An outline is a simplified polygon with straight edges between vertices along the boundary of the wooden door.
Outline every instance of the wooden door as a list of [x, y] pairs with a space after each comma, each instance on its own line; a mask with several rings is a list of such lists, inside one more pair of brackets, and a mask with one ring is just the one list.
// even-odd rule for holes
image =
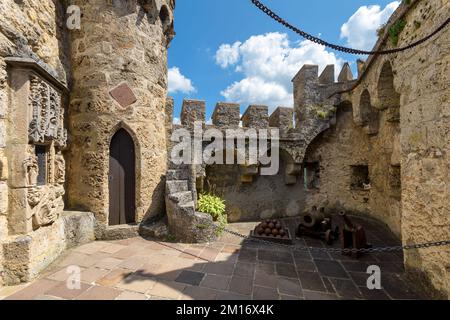
[[133, 141], [131, 137], [125, 130], [121, 129], [114, 136], [111, 142], [110, 150], [109, 171], [109, 225], [115, 225], [130, 224], [135, 222], [135, 190], [136, 186], [135, 181], [135, 151]]

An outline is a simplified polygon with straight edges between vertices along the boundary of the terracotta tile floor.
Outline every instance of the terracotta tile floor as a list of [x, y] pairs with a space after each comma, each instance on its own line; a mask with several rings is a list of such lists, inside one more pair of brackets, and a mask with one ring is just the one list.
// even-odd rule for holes
[[[357, 260], [338, 254], [331, 254], [314, 251], [299, 251], [246, 241], [226, 233], [218, 242], [202, 245], [174, 244], [137, 238], [124, 240], [95, 242], [70, 250], [43, 273], [40, 278], [30, 284], [0, 289], [0, 299], [72, 299], [101, 300], [192, 299], [244, 299], [281, 299], [285, 300], [312, 299], [419, 299], [419, 295], [412, 290], [403, 272], [403, 256], [399, 253], [366, 255]], [[385, 229], [373, 221], [364, 221], [368, 238], [378, 245], [397, 245], [397, 240]], [[381, 266], [383, 290], [368, 290], [366, 286], [368, 266], [373, 264]], [[70, 289], [70, 278], [66, 269], [70, 266], [80, 266], [82, 284], [79, 289]], [[229, 228], [247, 235], [255, 223], [231, 224]], [[295, 245], [325, 246], [320, 241], [309, 239], [296, 239]], [[296, 218], [285, 221], [291, 231], [295, 235]]]

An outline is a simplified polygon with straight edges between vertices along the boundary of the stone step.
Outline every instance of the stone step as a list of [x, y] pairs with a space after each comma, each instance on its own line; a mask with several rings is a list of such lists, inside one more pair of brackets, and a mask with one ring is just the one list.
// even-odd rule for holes
[[196, 210], [195, 209], [195, 205], [193, 201], [186, 203], [178, 206], [179, 210], [180, 208], [181, 213], [185, 214], [194, 215]]
[[139, 228], [139, 234], [141, 237], [148, 238], [164, 240], [166, 240], [169, 233], [168, 230], [167, 225], [162, 221], [161, 221], [151, 224], [141, 224]]
[[180, 180], [188, 180], [189, 178], [189, 173], [187, 170], [181, 169], [173, 169], [167, 171], [166, 178], [167, 181]]
[[190, 165], [184, 164], [180, 164], [182, 165], [175, 164], [171, 161], [170, 160], [168, 166], [169, 170], [185, 170], [189, 171]]
[[184, 205], [189, 203], [193, 201], [193, 196], [191, 191], [184, 191], [186, 192], [182, 192], [171, 194], [168, 195], [169, 199], [181, 205]]
[[166, 194], [169, 195], [181, 192], [189, 191], [188, 182], [187, 180], [174, 180], [170, 181], [166, 181]]

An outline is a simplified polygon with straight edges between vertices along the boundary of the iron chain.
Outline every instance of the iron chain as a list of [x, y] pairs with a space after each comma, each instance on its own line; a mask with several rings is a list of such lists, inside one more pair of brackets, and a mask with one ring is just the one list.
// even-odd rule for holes
[[267, 244], [267, 245], [283, 247], [296, 251], [304, 251], [309, 250], [326, 252], [331, 253], [347, 253], [372, 253], [393, 252], [397, 252], [405, 250], [419, 249], [424, 248], [450, 246], [450, 240], [408, 245], [399, 246], [383, 247], [377, 247], [361, 249], [353, 249], [331, 248], [322, 247], [298, 246], [293, 247], [290, 245], [268, 241], [266, 240], [250, 237], [231, 230], [225, 228], [224, 232], [241, 238], [249, 241]]
[[450, 21], [450, 17], [433, 32], [427, 36], [404, 47], [385, 50], [381, 50], [369, 51], [350, 48], [330, 43], [312, 35], [296, 27], [289, 23], [278, 15], [273, 11], [258, 0], [251, 0], [252, 3], [260, 10], [268, 16], [277, 22], [281, 24], [287, 28], [298, 34], [302, 37], [317, 44], [325, 46], [335, 50], [350, 54], [361, 55], [382, 55], [391, 54], [407, 50], [415, 47], [425, 42], [444, 29]]

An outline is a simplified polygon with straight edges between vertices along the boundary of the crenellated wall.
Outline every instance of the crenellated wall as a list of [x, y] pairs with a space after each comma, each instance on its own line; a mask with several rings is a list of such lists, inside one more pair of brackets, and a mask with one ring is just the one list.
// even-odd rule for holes
[[[333, 95], [337, 109], [337, 125], [318, 136], [308, 148], [306, 162], [320, 162], [320, 186], [307, 201], [315, 204], [317, 199], [324, 198], [348, 210], [373, 216], [383, 221], [407, 244], [437, 241], [448, 239], [450, 232], [450, 192], [448, 187], [450, 126], [448, 109], [450, 99], [448, 90], [450, 63], [449, 31], [446, 27], [441, 33], [416, 48], [386, 56], [371, 56], [364, 62], [358, 61], [359, 76], [350, 89]], [[450, 251], [448, 247], [433, 249], [405, 250], [405, 265], [410, 275], [432, 296], [439, 298], [448, 298], [450, 290], [449, 279]], [[409, 4], [403, 3], [390, 19], [385, 29], [401, 20], [406, 21], [406, 28], [400, 33], [397, 46], [401, 47], [426, 36], [444, 22], [450, 9], [450, 2], [438, 0], [434, 1], [413, 1]], [[296, 86], [296, 110], [300, 116], [308, 106], [322, 102], [328, 104], [329, 91], [321, 87], [320, 83], [311, 67], [306, 67], [315, 81]], [[368, 184], [357, 190], [352, 185], [355, 180], [355, 169], [364, 166], [368, 169]], [[376, 49], [386, 49], [394, 47], [387, 34], [377, 42]]]
[[[280, 143], [282, 166], [277, 176], [261, 177], [259, 166], [210, 166], [196, 173], [206, 181], [197, 184], [201, 189], [221, 195], [226, 199], [231, 221], [254, 220], [264, 217], [298, 215], [314, 206], [334, 211], [343, 209], [349, 212], [373, 217], [384, 222], [406, 244], [447, 240], [450, 233], [450, 191], [448, 187], [450, 126], [449, 115], [450, 98], [448, 88], [450, 69], [449, 32], [446, 28], [430, 40], [412, 49], [389, 55], [371, 56], [365, 61], [358, 60], [358, 78], [354, 80], [349, 65], [345, 63], [336, 80], [334, 66], [327, 66], [319, 76], [318, 66], [305, 65], [294, 78], [295, 128], [292, 123], [292, 110], [279, 108], [270, 117], [265, 106], [250, 106], [240, 120], [238, 104], [218, 104], [213, 114], [213, 124], [205, 127], [221, 129], [238, 128], [241, 120], [243, 129], [280, 127]], [[448, 298], [450, 286], [450, 248], [444, 247], [433, 249], [405, 250], [405, 264], [410, 276], [432, 297]], [[450, 2], [442, 0], [428, 1], [403, 2], [386, 25], [385, 30], [403, 20], [407, 26], [400, 32], [396, 46], [402, 47], [426, 36], [444, 22], [450, 9]], [[186, 101], [183, 110], [181, 127], [191, 127], [194, 120], [204, 121], [204, 102]], [[387, 31], [380, 38], [375, 49], [387, 49], [395, 47]]]
[[[319, 77], [318, 66], [304, 66], [293, 80], [294, 84], [294, 103], [299, 127], [311, 127], [322, 128], [314, 122], [334, 110], [338, 115], [331, 126], [315, 132], [311, 139], [306, 152], [305, 166], [317, 166], [319, 171], [316, 186], [307, 192], [306, 207], [318, 206], [322, 203], [327, 203], [328, 209], [336, 211], [343, 209], [349, 212], [375, 217], [387, 223], [393, 232], [400, 236], [401, 232], [400, 191], [400, 177], [399, 130], [398, 119], [393, 117], [389, 109], [385, 112], [372, 107], [369, 94], [366, 90], [358, 103], [364, 104], [364, 110], [361, 114], [353, 113], [353, 104], [347, 96], [338, 93], [350, 89], [356, 84], [348, 64], [345, 64], [338, 77], [334, 83], [334, 65], [327, 66]], [[367, 178], [364, 182], [365, 186], [359, 181], [363, 175], [358, 175], [358, 171], [367, 170]]]
[[[270, 137], [270, 130], [278, 129], [280, 149], [280, 167], [276, 175], [261, 175], [261, 163], [253, 164], [219, 165], [221, 164], [193, 166], [197, 179], [191, 179], [192, 189], [198, 192], [210, 192], [222, 196], [227, 204], [228, 217], [230, 222], [257, 220], [261, 218], [295, 216], [305, 209], [305, 194], [301, 168], [307, 144], [308, 136], [305, 132], [311, 135], [319, 129], [313, 127], [298, 129], [294, 128], [294, 117], [292, 108], [279, 107], [269, 116], [268, 106], [251, 105], [240, 116], [240, 104], [218, 102], [212, 116], [212, 124], [205, 124], [205, 102], [197, 100], [184, 100], [181, 115], [181, 123], [173, 129], [185, 128], [192, 132], [195, 123], [201, 123], [204, 130], [214, 129], [223, 134], [223, 148], [224, 158], [228, 153], [237, 156], [236, 149], [227, 147], [225, 140], [227, 133], [241, 132], [243, 136], [250, 133], [249, 129], [256, 129], [259, 135], [261, 129], [266, 129]], [[335, 115], [331, 113], [318, 121], [324, 128], [328, 127]], [[209, 137], [201, 135], [204, 150], [212, 141]], [[248, 152], [245, 156], [248, 161]]]

